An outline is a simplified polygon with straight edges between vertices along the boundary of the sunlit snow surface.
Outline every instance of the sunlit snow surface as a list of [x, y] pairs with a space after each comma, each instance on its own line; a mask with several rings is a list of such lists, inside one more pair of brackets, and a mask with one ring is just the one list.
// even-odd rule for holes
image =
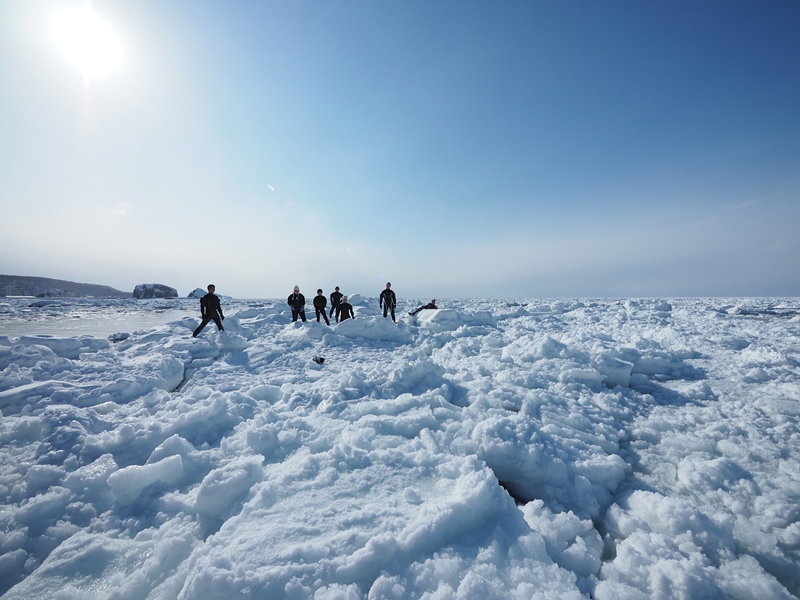
[[[119, 314], [104, 325], [118, 342], [86, 336], [41, 337], [26, 303], [0, 301], [0, 591], [8, 598], [360, 599], [542, 598], [551, 599], [731, 598], [761, 600], [800, 597], [800, 307], [798, 299], [571, 301], [449, 301], [412, 319], [406, 312], [430, 299], [401, 302], [397, 325], [378, 315], [376, 298], [355, 298], [356, 320], [328, 326], [314, 322], [292, 324], [284, 303], [223, 300], [226, 332], [218, 333], [212, 322], [196, 340], [197, 302], [173, 307], [176, 321], [137, 332], [121, 325], [136, 322], [136, 306], [122, 300], [96, 306], [95, 314]], [[75, 308], [63, 303], [49, 307], [52, 322]]]

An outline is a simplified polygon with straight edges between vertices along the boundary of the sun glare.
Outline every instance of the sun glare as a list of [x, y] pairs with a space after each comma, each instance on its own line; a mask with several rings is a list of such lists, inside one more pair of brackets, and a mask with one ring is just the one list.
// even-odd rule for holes
[[102, 76], [115, 69], [120, 63], [122, 51], [120, 42], [106, 22], [96, 15], [87, 3], [84, 7], [67, 9], [57, 14], [53, 24], [53, 31], [56, 43], [67, 59], [81, 71], [86, 79]]

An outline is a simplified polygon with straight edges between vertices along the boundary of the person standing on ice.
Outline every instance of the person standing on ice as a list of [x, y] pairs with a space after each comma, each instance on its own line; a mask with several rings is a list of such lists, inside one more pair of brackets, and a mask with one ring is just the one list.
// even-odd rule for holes
[[353, 308], [348, 302], [346, 296], [343, 296], [342, 301], [337, 308], [337, 321], [343, 321], [350, 318], [355, 318]]
[[221, 321], [224, 320], [219, 298], [215, 294], [215, 285], [210, 283], [207, 287], [208, 293], [200, 299], [201, 312], [202, 322], [193, 333], [195, 339], [208, 323], [213, 320], [217, 326], [219, 331], [224, 331]]
[[304, 295], [300, 293], [298, 285], [294, 289], [293, 294], [288, 297], [287, 302], [292, 308], [292, 322], [296, 322], [299, 315], [304, 323], [306, 321], [306, 317], [304, 308], [305, 304], [305, 299]]
[[379, 307], [383, 307], [383, 317], [387, 318], [387, 311], [390, 310], [393, 322], [396, 322], [395, 315], [396, 297], [394, 291], [391, 290], [391, 283], [387, 281], [386, 288], [381, 293], [379, 299]]
[[333, 318], [335, 316], [338, 322], [338, 313], [337, 309], [341, 301], [343, 294], [338, 290], [340, 290], [339, 286], [335, 286], [335, 291], [330, 294], [331, 306], [329, 317]]
[[321, 314], [327, 325], [331, 325], [325, 310], [327, 302], [322, 289], [318, 289], [316, 295], [313, 300], [313, 305], [315, 309], [316, 317], [316, 321], [319, 322]]

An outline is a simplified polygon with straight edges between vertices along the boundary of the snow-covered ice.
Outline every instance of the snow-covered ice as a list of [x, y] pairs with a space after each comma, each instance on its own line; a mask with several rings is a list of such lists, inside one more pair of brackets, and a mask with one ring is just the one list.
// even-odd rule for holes
[[0, 298], [0, 335], [15, 336], [37, 334], [46, 334], [59, 337], [74, 337], [89, 335], [105, 338], [114, 332], [151, 328], [196, 312], [198, 303], [197, 299], [107, 299], [58, 297], [50, 298]]
[[[758, 600], [800, 597], [800, 300], [755, 299], [440, 301], [440, 310], [406, 315], [428, 299], [400, 301], [397, 325], [379, 315], [376, 298], [353, 295], [356, 319], [338, 324], [292, 323], [285, 302], [223, 300], [225, 333], [210, 325], [196, 340], [197, 302], [170, 304], [172, 320], [132, 329], [137, 306], [126, 300], [96, 302], [92, 310], [107, 315], [105, 335], [58, 335], [22, 301], [0, 301], [0, 592], [7, 598], [357, 599], [558, 598], [632, 599], [707, 598]], [[44, 309], [54, 321], [75, 308], [67, 302], [48, 302]]]

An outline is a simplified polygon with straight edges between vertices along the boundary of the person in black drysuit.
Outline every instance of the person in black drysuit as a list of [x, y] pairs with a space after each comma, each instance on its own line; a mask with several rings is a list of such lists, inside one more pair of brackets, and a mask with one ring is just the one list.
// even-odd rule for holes
[[391, 311], [392, 320], [396, 323], [395, 314], [396, 298], [395, 294], [391, 289], [391, 283], [387, 281], [386, 288], [381, 293], [379, 299], [379, 307], [383, 307], [383, 317], [387, 317], [387, 311]]
[[319, 322], [320, 320], [320, 316], [321, 314], [328, 326], [330, 323], [325, 309], [327, 304], [327, 301], [323, 293], [322, 289], [317, 289], [317, 296], [314, 297], [313, 301], [313, 305], [315, 309], [316, 315], [316, 321]]
[[288, 297], [287, 302], [292, 308], [292, 322], [296, 322], [299, 315], [304, 323], [306, 321], [306, 317], [304, 308], [305, 304], [305, 299], [304, 295], [300, 293], [298, 286], [295, 286], [293, 294]]
[[213, 320], [217, 326], [219, 331], [224, 331], [221, 321], [224, 320], [219, 298], [215, 294], [215, 285], [209, 284], [207, 287], [208, 293], [200, 299], [201, 315], [202, 319], [201, 323], [193, 333], [195, 339], [208, 323]]
[[337, 307], [337, 321], [343, 321], [349, 318], [355, 318], [353, 308], [348, 302], [346, 296], [343, 296], [341, 303]]
[[436, 309], [438, 308], [435, 303], [435, 299], [434, 298], [431, 302], [423, 306], [417, 308], [409, 313], [409, 315], [413, 316], [425, 309]]
[[343, 295], [339, 290], [339, 286], [335, 286], [335, 291], [330, 294], [331, 306], [329, 317], [333, 318], [335, 316], [338, 322], [338, 311], [336, 310], [340, 303]]

